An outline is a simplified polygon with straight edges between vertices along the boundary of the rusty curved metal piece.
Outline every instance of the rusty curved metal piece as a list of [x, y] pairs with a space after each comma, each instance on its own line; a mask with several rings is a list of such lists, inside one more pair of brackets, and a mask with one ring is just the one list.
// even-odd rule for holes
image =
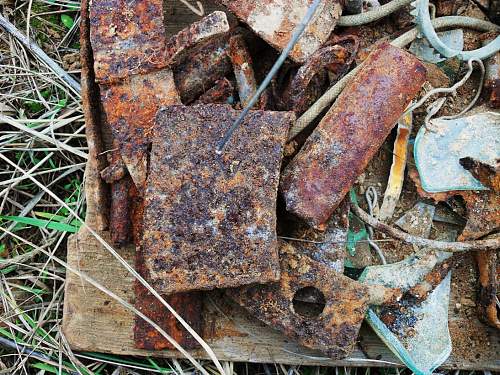
[[324, 228], [326, 222], [368, 163], [378, 150], [410, 102], [420, 89], [426, 78], [425, 68], [412, 54], [383, 42], [375, 51], [370, 54], [357, 76], [352, 80], [308, 139], [300, 151], [286, 168], [282, 176], [280, 188], [286, 202], [287, 209], [319, 229]]

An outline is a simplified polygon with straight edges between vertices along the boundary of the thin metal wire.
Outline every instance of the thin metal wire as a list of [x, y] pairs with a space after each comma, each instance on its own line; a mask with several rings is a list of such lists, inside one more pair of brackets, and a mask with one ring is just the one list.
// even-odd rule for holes
[[219, 155], [221, 153], [224, 147], [238, 126], [242, 123], [245, 117], [267, 87], [270, 83], [272, 79], [277, 73], [279, 69], [284, 62], [295, 45], [300, 38], [305, 29], [314, 15], [321, 1], [322, 0], [314, 0], [313, 4], [309, 8], [306, 14], [299, 25], [298, 24], [294, 31], [292, 37], [283, 51], [261, 84], [252, 98], [236, 120], [228, 130], [218, 145], [216, 151]]

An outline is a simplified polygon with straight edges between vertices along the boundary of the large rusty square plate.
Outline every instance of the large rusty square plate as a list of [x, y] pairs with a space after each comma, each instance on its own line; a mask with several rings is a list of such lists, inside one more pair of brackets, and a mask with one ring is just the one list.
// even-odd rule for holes
[[176, 105], [166, 107], [158, 112], [154, 131], [150, 165], [145, 198], [144, 243], [145, 260], [153, 285], [163, 293], [171, 293], [238, 286], [253, 283], [264, 283], [278, 280], [280, 276], [276, 232], [276, 196], [283, 149], [294, 115], [290, 112], [250, 111], [244, 123], [237, 129], [221, 154], [216, 154], [216, 145], [241, 112], [224, 105], [199, 105], [190, 107]]

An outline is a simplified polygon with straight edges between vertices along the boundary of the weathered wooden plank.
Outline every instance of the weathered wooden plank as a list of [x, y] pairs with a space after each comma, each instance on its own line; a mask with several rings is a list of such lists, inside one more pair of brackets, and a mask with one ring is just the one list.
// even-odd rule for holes
[[[220, 360], [242, 361], [267, 363], [272, 362], [307, 365], [338, 366], [395, 366], [401, 364], [388, 350], [369, 328], [363, 327], [360, 336], [361, 343], [350, 358], [338, 361], [330, 360], [320, 353], [306, 349], [287, 339], [280, 333], [266, 326], [249, 315], [219, 292], [206, 294], [203, 313], [205, 321], [203, 335]], [[72, 349], [79, 350], [146, 356], [151, 355], [162, 357], [179, 357], [179, 352], [166, 350], [153, 352], [135, 349], [133, 337], [134, 317], [132, 313], [75, 275], [68, 272], [66, 283], [66, 293], [64, 310], [63, 329]], [[79, 234], [71, 236], [68, 243], [68, 261], [71, 266], [90, 276], [133, 304], [134, 298], [133, 278], [118, 262], [85, 228]], [[477, 337], [490, 337], [489, 344], [473, 347], [457, 347], [455, 343], [454, 353], [461, 353], [466, 349], [470, 354], [468, 358], [477, 358], [475, 361], [453, 354], [443, 367], [480, 370], [500, 371], [498, 356], [500, 349], [499, 334], [480, 323], [457, 319], [451, 310], [452, 324], [475, 326]], [[122, 256], [133, 266], [135, 250], [132, 246], [121, 250]], [[207, 358], [207, 354], [200, 350], [196, 350], [191, 353], [197, 358]], [[105, 239], [109, 241], [109, 232], [100, 232]]]

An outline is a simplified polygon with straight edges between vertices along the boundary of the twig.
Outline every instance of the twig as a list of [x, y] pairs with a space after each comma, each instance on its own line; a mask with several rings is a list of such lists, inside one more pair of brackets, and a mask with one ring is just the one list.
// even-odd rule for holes
[[11, 23], [0, 13], [0, 25], [5, 31], [13, 36], [39, 59], [67, 84], [71, 88], [79, 95], [81, 91], [81, 85], [46, 54], [36, 43], [32, 42], [29, 38], [24, 35]]
[[414, 236], [381, 222], [367, 213], [358, 206], [351, 204], [351, 210], [363, 221], [375, 229], [385, 233], [390, 236], [397, 239], [416, 246], [424, 248], [431, 248], [434, 250], [438, 250], [448, 252], [458, 252], [484, 250], [496, 250], [500, 248], [500, 237], [492, 239], [458, 242], [449, 242], [426, 239], [418, 236]]
[[295, 45], [300, 38], [306, 27], [314, 15], [321, 1], [319, 0], [314, 0], [314, 3], [309, 8], [306, 14], [299, 25], [295, 29], [292, 37], [271, 69], [255, 93], [234, 123], [232, 125], [228, 130], [219, 144], [218, 144], [216, 152], [220, 153], [231, 136], [236, 129], [243, 121], [246, 115], [255, 104], [260, 96], [270, 83], [272, 79], [277, 73], [279, 69], [284, 62]]

